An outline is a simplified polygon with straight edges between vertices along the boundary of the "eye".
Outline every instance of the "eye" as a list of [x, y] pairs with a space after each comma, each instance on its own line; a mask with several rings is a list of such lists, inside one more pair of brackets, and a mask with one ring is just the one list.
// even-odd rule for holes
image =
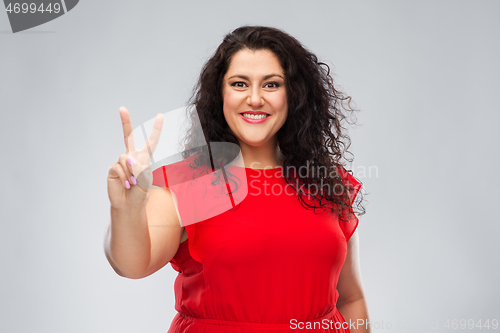
[[267, 87], [272, 88], [276, 88], [280, 87], [280, 84], [276, 82], [270, 82], [266, 84]]
[[241, 88], [243, 88], [247, 85], [243, 82], [240, 81], [236, 82], [235, 82], [231, 84], [231, 86]]

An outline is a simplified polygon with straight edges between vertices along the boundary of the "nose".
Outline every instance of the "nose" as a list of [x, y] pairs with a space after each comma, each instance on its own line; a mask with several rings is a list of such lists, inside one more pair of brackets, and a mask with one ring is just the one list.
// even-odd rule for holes
[[250, 91], [247, 100], [248, 105], [249, 105], [254, 108], [258, 108], [264, 105], [264, 99], [263, 97], [260, 89], [258, 86], [254, 86]]

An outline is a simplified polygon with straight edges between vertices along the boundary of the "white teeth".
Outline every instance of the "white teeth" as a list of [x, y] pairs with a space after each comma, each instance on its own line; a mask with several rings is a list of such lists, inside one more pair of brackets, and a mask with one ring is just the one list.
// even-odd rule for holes
[[257, 114], [259, 115], [251, 114], [243, 113], [243, 116], [247, 118], [254, 119], [262, 119], [266, 117], [268, 116], [265, 114]]

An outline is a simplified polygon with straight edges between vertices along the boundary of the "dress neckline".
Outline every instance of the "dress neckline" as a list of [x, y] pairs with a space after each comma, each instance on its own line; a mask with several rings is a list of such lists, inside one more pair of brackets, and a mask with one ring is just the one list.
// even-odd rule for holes
[[271, 168], [266, 168], [262, 169], [258, 168], [253, 168], [245, 167], [245, 169], [258, 170], [275, 170], [280, 169], [283, 167]]
[[[245, 169], [246, 174], [252, 175], [253, 178], [258, 177], [272, 178], [276, 177], [279, 178], [283, 178], [286, 174], [287, 176], [287, 170], [285, 167], [279, 166], [281, 167], [262, 169], [258, 169], [246, 167], [237, 166], [235, 165], [236, 168]], [[292, 170], [288, 172], [288, 175], [295, 177], [296, 173]]]
[[243, 168], [251, 170], [272, 170], [283, 169], [283, 167], [282, 166], [273, 168], [257, 168], [243, 167], [236, 165], [231, 165], [234, 167]]
[[284, 169], [283, 168], [283, 167], [272, 168], [262, 169], [257, 169], [253, 168], [245, 167], [245, 172], [248, 174], [255, 175], [264, 176], [267, 178], [271, 176], [276, 175], [279, 173], [282, 174]]

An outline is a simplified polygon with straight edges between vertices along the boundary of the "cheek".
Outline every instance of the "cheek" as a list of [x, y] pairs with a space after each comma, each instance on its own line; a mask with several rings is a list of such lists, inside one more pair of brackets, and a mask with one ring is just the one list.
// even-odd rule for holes
[[238, 104], [237, 97], [234, 93], [230, 92], [223, 94], [223, 101], [224, 109], [228, 111], [230, 111], [235, 108]]
[[282, 120], [283, 124], [284, 124], [288, 116], [288, 106], [286, 96], [287, 95], [283, 96], [281, 104], [281, 109], [283, 113], [283, 118]]
[[235, 111], [237, 106], [237, 102], [236, 104], [235, 99], [230, 93], [227, 93], [223, 95], [223, 113], [227, 123], [230, 125], [235, 122], [234, 117]]
[[285, 94], [284, 94], [280, 96], [279, 97], [276, 101], [276, 107], [286, 116], [288, 110], [287, 99]]
[[230, 104], [230, 99], [227, 93], [224, 93], [223, 96], [223, 113], [226, 120], [227, 122], [229, 112], [230, 112], [231, 107]]

